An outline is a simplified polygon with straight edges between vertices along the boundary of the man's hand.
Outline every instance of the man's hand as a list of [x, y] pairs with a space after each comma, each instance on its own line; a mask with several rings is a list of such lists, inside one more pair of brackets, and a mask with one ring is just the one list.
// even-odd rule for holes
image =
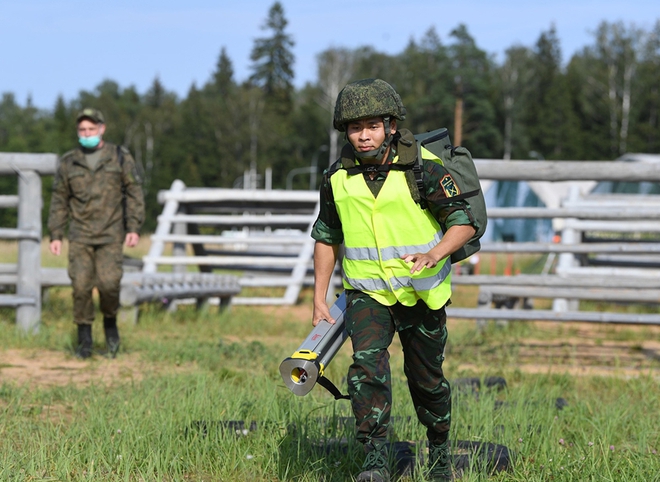
[[59, 256], [61, 253], [62, 241], [60, 240], [52, 240], [49, 246], [50, 252], [54, 255]]
[[411, 274], [420, 271], [424, 268], [434, 268], [440, 260], [435, 257], [434, 255], [430, 253], [423, 253], [405, 254], [400, 257], [407, 263], [413, 262], [410, 272]]
[[332, 324], [335, 324], [335, 320], [330, 316], [330, 312], [326, 302], [321, 303], [315, 303], [314, 305], [313, 318], [312, 322], [313, 326], [317, 326], [321, 320], [325, 320]]
[[131, 233], [127, 233], [125, 239], [125, 246], [130, 247], [134, 247], [138, 244], [139, 240], [139, 234], [132, 232]]
[[438, 244], [426, 253], [403, 254], [401, 257], [406, 263], [413, 262], [410, 272], [412, 274], [417, 271], [421, 271], [424, 267], [431, 268], [435, 267], [442, 259], [449, 256], [465, 244], [476, 232], [474, 227], [470, 225], [454, 225], [448, 229]]

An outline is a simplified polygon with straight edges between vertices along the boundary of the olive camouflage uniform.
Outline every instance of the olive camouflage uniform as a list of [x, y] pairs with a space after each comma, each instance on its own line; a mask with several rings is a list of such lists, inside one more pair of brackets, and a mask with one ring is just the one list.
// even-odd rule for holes
[[95, 285], [100, 293], [100, 307], [104, 317], [115, 317], [119, 304], [119, 290], [122, 273], [122, 245], [127, 232], [139, 233], [143, 222], [145, 209], [142, 188], [142, 177], [133, 158], [127, 149], [121, 147], [123, 160], [120, 165], [116, 146], [106, 141], [100, 151], [100, 158], [94, 170], [90, 169], [86, 161], [84, 152], [80, 147], [64, 154], [59, 162], [54, 182], [48, 224], [51, 240], [62, 240], [68, 223], [69, 255], [69, 275], [72, 280], [74, 307], [74, 322], [78, 324], [92, 324], [94, 317], [92, 298], [92, 290]]
[[421, 299], [414, 307], [407, 307], [398, 303], [390, 307], [382, 305], [361, 291], [347, 290], [347, 308], [345, 318], [346, 328], [353, 345], [353, 362], [348, 371], [348, 385], [357, 427], [357, 439], [363, 443], [378, 443], [386, 438], [390, 417], [392, 398], [388, 347], [391, 343], [395, 332], [399, 333], [404, 355], [404, 369], [416, 413], [421, 423], [426, 427], [429, 441], [435, 444], [444, 444], [447, 440], [449, 431], [451, 408], [450, 388], [442, 369], [444, 347], [447, 339], [446, 316], [444, 308], [432, 311]]

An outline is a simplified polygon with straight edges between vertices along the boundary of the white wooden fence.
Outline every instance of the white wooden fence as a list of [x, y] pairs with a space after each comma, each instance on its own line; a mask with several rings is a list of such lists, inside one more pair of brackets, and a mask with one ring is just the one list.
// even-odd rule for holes
[[[448, 308], [450, 316], [467, 318], [573, 320], [625, 323], [657, 323], [659, 316], [606, 313], [590, 313], [577, 310], [575, 300], [583, 299], [646, 303], [660, 302], [660, 277], [655, 273], [625, 271], [614, 278], [591, 267], [576, 267], [575, 259], [586, 255], [625, 254], [645, 257], [660, 253], [660, 244], [653, 242], [582, 243], [577, 229], [606, 229], [634, 231], [658, 231], [656, 220], [660, 219], [660, 202], [649, 196], [640, 204], [640, 195], [615, 201], [615, 196], [606, 196], [607, 202], [574, 195], [579, 188], [586, 192], [599, 180], [660, 181], [660, 166], [655, 164], [625, 163], [594, 161], [553, 162], [476, 160], [483, 187], [495, 180], [524, 180], [530, 182], [550, 207], [530, 208], [489, 208], [489, 218], [550, 218], [561, 225], [562, 242], [490, 243], [483, 246], [482, 253], [529, 253], [558, 255], [571, 262], [560, 262], [556, 273], [533, 276], [454, 276], [454, 285], [480, 285], [480, 303], [478, 308]], [[170, 190], [159, 193], [159, 201], [165, 205], [151, 251], [145, 259], [147, 270], [156, 270], [159, 264], [176, 266], [197, 265], [201, 270], [226, 269], [242, 271], [240, 284], [245, 287], [286, 287], [285, 294], [234, 297], [234, 303], [287, 304], [296, 303], [301, 284], [312, 283], [311, 270], [312, 241], [308, 234], [316, 215], [317, 191], [283, 191], [186, 188], [180, 181], [175, 181]], [[491, 310], [492, 299], [503, 296], [522, 298], [549, 298], [558, 300], [554, 310]], [[172, 256], [165, 256], [162, 251], [166, 242], [176, 243]], [[193, 244], [194, 255], [185, 254], [184, 243]], [[212, 234], [200, 234], [200, 226], [212, 227]], [[562, 307], [561, 300], [574, 300]], [[205, 248], [204, 244], [215, 245], [215, 249]]]
[[[540, 194], [558, 192], [564, 193], [559, 203], [546, 200], [546, 205], [559, 205], [551, 208], [488, 208], [489, 218], [552, 218], [555, 230], [561, 233], [561, 243], [492, 243], [483, 245], [482, 252], [499, 253], [530, 253], [560, 255], [554, 274], [506, 276], [454, 276], [453, 283], [459, 285], [479, 285], [479, 309], [449, 308], [449, 316], [482, 319], [581, 321], [619, 323], [660, 324], [660, 314], [609, 313], [578, 311], [579, 300], [585, 300], [660, 305], [660, 271], [647, 263], [644, 268], [601, 266], [589, 266], [590, 261], [599, 257], [606, 265], [616, 259], [630, 266], [636, 261], [650, 260], [660, 252], [659, 238], [652, 234], [660, 232], [657, 221], [660, 217], [660, 196], [579, 194], [578, 189], [583, 181], [591, 181], [590, 188], [598, 181], [660, 182], [660, 163], [632, 162], [575, 162], [501, 161], [479, 160], [477, 166], [481, 180], [515, 180], [536, 181], [532, 188]], [[544, 298], [553, 299], [553, 310], [505, 309], [492, 309], [491, 305], [498, 296], [523, 299]], [[600, 238], [587, 240], [583, 234], [591, 232], [600, 233]], [[629, 239], [612, 239], [612, 233], [626, 233]]]
[[[242, 293], [231, 300], [235, 304], [296, 304], [302, 286], [313, 282], [311, 277], [314, 242], [310, 236], [312, 225], [317, 216], [319, 194], [314, 191], [202, 188], [187, 188], [181, 180], [175, 180], [169, 190], [160, 192], [158, 198], [164, 207], [154, 234], [150, 251], [144, 259], [144, 272], [157, 272], [159, 265], [170, 265], [182, 272], [188, 266], [194, 265], [207, 272], [217, 269], [240, 273], [240, 287], [254, 289], [252, 294]], [[172, 256], [165, 255], [165, 243], [173, 243]], [[192, 253], [186, 251], [186, 244], [191, 246]], [[340, 283], [336, 276], [335, 284]]]
[[41, 248], [42, 230], [41, 226], [42, 200], [42, 186], [41, 175], [51, 175], [55, 172], [57, 157], [53, 154], [0, 153], [0, 175], [16, 175], [18, 195], [0, 195], [0, 208], [18, 208], [18, 226], [14, 228], [0, 228], [0, 239], [10, 240], [18, 240], [18, 262], [16, 266], [4, 267], [6, 271], [15, 276], [15, 294], [0, 295], [0, 306], [9, 306], [16, 307], [16, 323], [24, 332], [34, 332], [38, 330], [41, 316]]
[[[629, 323], [660, 323], [660, 315], [582, 312], [576, 309], [573, 300], [585, 299], [660, 304], [660, 270], [653, 267], [617, 267], [615, 261], [631, 264], [631, 256], [653, 261], [660, 249], [651, 234], [659, 232], [660, 202], [653, 196], [577, 196], [577, 188], [591, 186], [599, 180], [660, 182], [660, 164], [611, 162], [589, 161], [556, 162], [476, 160], [483, 187], [494, 180], [522, 180], [532, 184], [537, 193], [545, 193], [546, 208], [489, 208], [489, 218], [551, 218], [562, 234], [562, 243], [492, 243], [483, 245], [482, 252], [557, 254], [560, 260], [555, 273], [543, 275], [498, 276], [470, 275], [455, 276], [453, 283], [480, 285], [480, 306], [476, 308], [450, 308], [447, 313], [452, 317]], [[158, 266], [170, 265], [177, 276], [187, 271], [187, 266], [196, 265], [202, 273], [220, 269], [240, 273], [240, 287], [257, 290], [252, 296], [234, 296], [233, 303], [291, 304], [297, 301], [301, 286], [311, 283], [313, 242], [309, 233], [317, 212], [318, 193], [314, 191], [186, 188], [182, 181], [174, 181], [170, 190], [159, 193], [159, 201], [164, 204], [149, 254], [145, 256], [143, 274], [159, 276]], [[41, 306], [41, 289], [63, 277], [61, 272], [45, 274], [40, 262], [41, 218], [41, 175], [54, 173], [56, 162], [55, 154], [0, 154], [0, 175], [18, 175], [18, 195], [0, 196], [0, 207], [19, 207], [18, 228], [0, 228], [0, 238], [19, 240], [19, 258], [16, 266], [0, 267], [0, 284], [16, 284], [15, 295], [0, 295], [0, 305], [17, 307], [17, 324], [25, 331], [34, 331], [38, 328]], [[500, 310], [491, 308], [492, 299], [499, 296], [569, 300], [555, 304], [554, 310]], [[584, 231], [632, 233], [639, 239], [583, 243]], [[578, 259], [598, 259], [611, 266], [583, 266]], [[165, 256], [165, 243], [173, 243], [172, 256]], [[337, 287], [340, 281], [336, 276], [333, 282]], [[190, 244], [192, 253], [185, 249]]]
[[[43, 204], [41, 175], [54, 175], [57, 164], [57, 155], [51, 154], [0, 153], [0, 175], [16, 175], [18, 195], [0, 195], [0, 208], [18, 208], [18, 228], [0, 228], [0, 239], [18, 240], [18, 264], [0, 264], [0, 286], [15, 287], [15, 294], [0, 294], [0, 306], [16, 307], [16, 322], [20, 329], [29, 333], [38, 332], [41, 316], [42, 290], [55, 286], [69, 286], [71, 281], [65, 268], [41, 268], [42, 212]], [[229, 305], [232, 297], [241, 291], [235, 276], [210, 274], [158, 273], [152, 271], [145, 273], [128, 272], [122, 278], [120, 300], [123, 307], [134, 307], [133, 318], [137, 322], [139, 303], [156, 300], [165, 304], [182, 298], [195, 300], [200, 305], [211, 296], [224, 308]]]

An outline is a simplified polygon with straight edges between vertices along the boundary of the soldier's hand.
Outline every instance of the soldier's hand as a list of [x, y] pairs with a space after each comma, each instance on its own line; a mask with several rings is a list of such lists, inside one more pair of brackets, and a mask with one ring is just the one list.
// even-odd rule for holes
[[420, 271], [424, 268], [434, 268], [440, 260], [430, 253], [416, 253], [414, 254], [405, 254], [400, 257], [407, 263], [412, 262], [413, 264], [410, 270], [411, 274], [417, 272], [415, 271]]
[[62, 241], [60, 240], [52, 240], [49, 247], [51, 253], [54, 255], [59, 256], [61, 253]]
[[138, 244], [139, 240], [139, 235], [136, 233], [127, 233], [125, 239], [125, 245], [128, 247], [134, 247]]
[[330, 311], [326, 303], [321, 303], [317, 304], [315, 303], [314, 307], [312, 325], [317, 326], [321, 320], [325, 320], [334, 325], [335, 321], [330, 315]]

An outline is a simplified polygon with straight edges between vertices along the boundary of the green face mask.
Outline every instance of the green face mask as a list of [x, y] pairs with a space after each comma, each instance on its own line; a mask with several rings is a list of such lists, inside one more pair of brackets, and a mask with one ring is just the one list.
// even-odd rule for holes
[[99, 144], [101, 139], [100, 135], [95, 135], [97, 136], [83, 137], [79, 137], [79, 142], [81, 146], [88, 149], [92, 149], [96, 148]]

